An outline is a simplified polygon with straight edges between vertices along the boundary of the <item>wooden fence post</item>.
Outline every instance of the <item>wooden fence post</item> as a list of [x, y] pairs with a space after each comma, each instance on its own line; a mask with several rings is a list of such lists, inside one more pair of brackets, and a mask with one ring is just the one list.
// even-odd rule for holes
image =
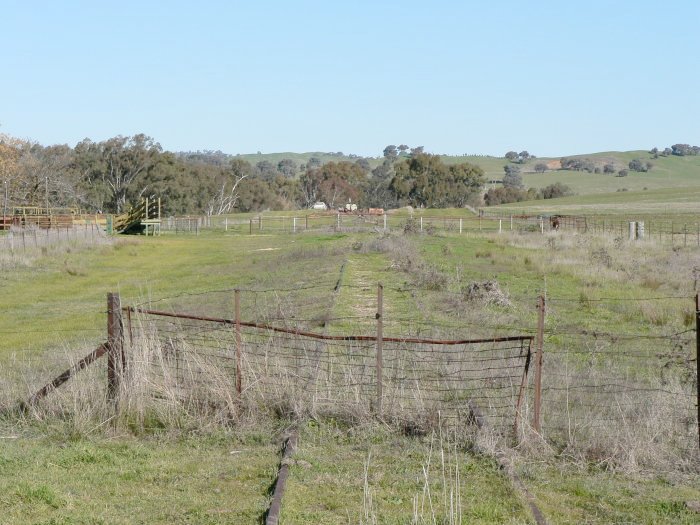
[[107, 387], [108, 400], [117, 403], [121, 381], [125, 365], [124, 352], [124, 340], [122, 316], [120, 297], [118, 293], [109, 293], [107, 297], [108, 307], [108, 338], [107, 342], [108, 352], [108, 366], [107, 374], [108, 378]]
[[236, 390], [239, 403], [242, 399], [242, 352], [241, 329], [240, 300], [240, 289], [234, 289], [235, 331], [236, 353]]
[[376, 317], [377, 321], [376, 334], [376, 405], [375, 409], [377, 414], [381, 417], [382, 413], [383, 385], [383, 287], [382, 283], [378, 283], [377, 294], [377, 310]]
[[538, 313], [537, 338], [537, 345], [535, 361], [535, 378], [534, 409], [534, 416], [533, 427], [537, 433], [541, 433], [541, 424], [540, 420], [541, 410], [541, 382], [543, 358], [544, 321], [545, 319], [545, 299], [543, 295], [539, 295], [537, 305]]

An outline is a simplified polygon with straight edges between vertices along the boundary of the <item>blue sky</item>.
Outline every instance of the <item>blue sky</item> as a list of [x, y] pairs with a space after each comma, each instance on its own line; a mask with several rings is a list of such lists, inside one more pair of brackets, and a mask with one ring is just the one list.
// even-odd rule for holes
[[455, 154], [469, 153], [501, 155], [509, 149], [526, 149], [539, 156], [660, 147], [679, 142], [700, 144], [699, 1], [563, 1], [419, 2], [359, 1], [351, 2], [147, 2], [33, 2], [0, 0], [0, 49], [4, 50], [0, 72], [0, 131], [50, 145], [145, 132], [170, 150], [218, 149], [230, 153], [327, 150], [378, 156], [386, 144], [424, 145], [427, 151]]

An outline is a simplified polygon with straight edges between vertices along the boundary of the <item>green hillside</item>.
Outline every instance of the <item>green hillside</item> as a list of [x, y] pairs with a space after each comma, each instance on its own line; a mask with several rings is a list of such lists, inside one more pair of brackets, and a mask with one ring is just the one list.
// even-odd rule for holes
[[520, 202], [495, 206], [489, 209], [496, 210], [502, 210], [506, 213], [548, 214], [552, 213], [573, 214], [586, 214], [627, 215], [631, 213], [642, 213], [658, 216], [666, 216], [684, 214], [696, 215], [700, 213], [700, 185], [692, 186], [687, 187], [665, 188], [655, 190], [637, 191], [623, 191], [611, 193], [593, 193], [586, 195], [577, 195], [555, 199]]
[[[613, 193], [620, 190], [635, 191], [654, 190], [666, 188], [700, 187], [700, 156], [673, 156], [653, 158], [649, 152], [640, 150], [623, 152], [603, 152], [568, 156], [568, 158], [590, 159], [600, 169], [606, 164], [612, 164], [617, 171], [628, 167], [629, 162], [634, 159], [640, 159], [643, 163], [650, 162], [655, 166], [647, 173], [639, 173], [632, 171], [625, 177], [607, 174], [555, 169], [551, 169], [543, 173], [535, 173], [535, 165], [541, 163], [556, 166], [561, 157], [538, 157], [519, 165], [526, 187], [541, 188], [557, 182], [565, 183], [578, 195]], [[306, 164], [311, 157], [316, 157], [323, 163], [334, 161], [355, 161], [357, 157], [330, 153], [316, 152], [297, 153], [289, 152], [274, 153], [242, 154], [237, 156], [253, 164], [262, 161], [268, 161], [276, 165], [282, 159], [292, 159], [298, 164]], [[441, 159], [448, 164], [467, 162], [478, 165], [484, 170], [488, 180], [501, 180], [503, 173], [503, 167], [510, 162], [504, 158], [484, 155], [446, 156]], [[373, 167], [381, 163], [382, 158], [367, 158]]]
[[[655, 159], [647, 150], [621, 152], [613, 151], [567, 156], [572, 159], [588, 159], [600, 173], [559, 169], [561, 157], [537, 157], [519, 165], [524, 185], [529, 188], [539, 189], [555, 183], [565, 184], [574, 192], [573, 197], [508, 204], [500, 207], [510, 212], [520, 210], [530, 213], [593, 213], [620, 214], [641, 212], [659, 215], [700, 213], [700, 156], [659, 156]], [[334, 161], [356, 161], [355, 156], [316, 152], [299, 153], [284, 152], [278, 153], [238, 155], [252, 164], [265, 160], [275, 164], [286, 158], [294, 160], [298, 165], [306, 164], [311, 157], [316, 157], [323, 163]], [[483, 155], [445, 156], [440, 157], [446, 164], [467, 162], [480, 166], [484, 171], [488, 181], [501, 181], [503, 174], [503, 167], [510, 163], [506, 158]], [[653, 166], [648, 172], [636, 172], [628, 169], [628, 164], [637, 158], [644, 164], [651, 162]], [[541, 163], [547, 164], [551, 168], [543, 173], [535, 172], [535, 166]], [[605, 164], [613, 164], [616, 173], [612, 174], [601, 173]], [[372, 167], [379, 165], [384, 159], [377, 157], [368, 159]], [[616, 174], [623, 169], [628, 171], [627, 176], [621, 177]], [[488, 182], [487, 188], [496, 187], [498, 182]]]
[[[602, 168], [605, 164], [612, 163], [617, 171], [627, 167], [631, 160], [640, 159], [643, 163], [650, 162], [655, 166], [647, 173], [638, 173], [631, 170], [626, 178], [608, 174], [555, 169], [540, 173], [535, 173], [535, 165], [539, 163], [555, 164], [561, 159], [545, 157], [533, 159], [520, 165], [524, 183], [528, 187], [541, 188], [553, 183], [560, 182], [569, 186], [576, 194], [583, 195], [616, 192], [624, 188], [630, 191], [649, 189], [676, 188], [692, 186], [700, 188], [700, 157], [694, 156], [681, 157], [677, 156], [659, 157], [655, 159], [647, 151], [631, 151], [627, 152], [605, 152], [583, 155], [570, 156], [569, 158], [583, 158], [591, 160], [596, 166]], [[483, 168], [489, 180], [500, 180], [503, 174], [503, 166], [509, 163], [503, 158], [480, 156], [443, 157], [446, 163], [468, 162], [476, 164]]]

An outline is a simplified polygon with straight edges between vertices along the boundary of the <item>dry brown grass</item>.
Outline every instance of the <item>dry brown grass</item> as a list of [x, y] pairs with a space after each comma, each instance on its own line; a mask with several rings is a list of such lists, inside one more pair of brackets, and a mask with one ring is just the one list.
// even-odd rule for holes
[[[0, 270], [10, 270], [31, 267], [38, 258], [47, 256], [56, 257], [76, 251], [113, 244], [114, 240], [99, 229], [88, 229], [78, 228], [71, 230], [42, 230], [34, 228], [14, 229], [7, 235], [0, 237]], [[69, 268], [65, 271], [70, 274], [73, 268]]]

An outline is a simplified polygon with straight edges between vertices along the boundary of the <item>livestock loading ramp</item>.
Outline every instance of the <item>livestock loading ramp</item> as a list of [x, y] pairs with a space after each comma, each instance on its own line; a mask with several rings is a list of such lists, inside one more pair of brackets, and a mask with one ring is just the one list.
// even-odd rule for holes
[[160, 198], [145, 198], [137, 205], [129, 209], [126, 213], [119, 215], [113, 216], [112, 233], [123, 233], [127, 234], [142, 233], [146, 235], [160, 235], [161, 229], [161, 203]]

